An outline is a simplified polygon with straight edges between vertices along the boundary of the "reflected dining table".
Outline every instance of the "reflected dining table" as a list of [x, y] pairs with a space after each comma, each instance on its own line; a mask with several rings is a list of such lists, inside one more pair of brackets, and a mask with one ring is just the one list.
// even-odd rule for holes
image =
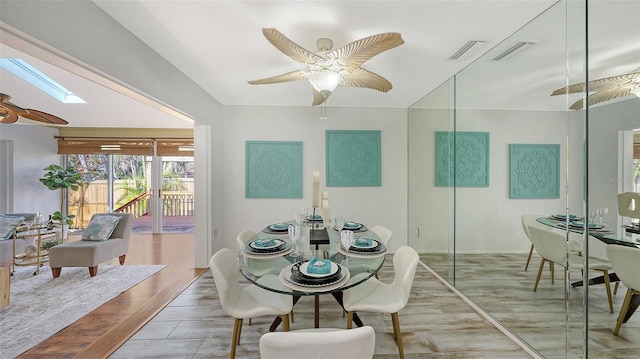
[[[618, 228], [612, 229], [605, 226], [594, 226], [590, 223], [588, 230], [587, 227], [578, 216], [566, 218], [561, 215], [553, 215], [546, 217], [540, 217], [535, 220], [540, 223], [555, 228], [565, 230], [568, 225], [569, 231], [582, 234], [587, 229], [588, 235], [593, 237], [608, 245], [619, 245], [640, 248], [640, 228], [637, 224], [625, 225]], [[625, 324], [640, 305], [640, 296], [635, 294], [631, 297], [631, 303], [623, 321]], [[604, 283], [604, 276], [600, 276], [589, 279], [588, 285], [600, 284]], [[618, 282], [620, 280], [615, 272], [609, 274], [610, 282]], [[573, 287], [578, 287], [583, 285], [583, 281], [578, 281], [570, 284]]]
[[[314, 327], [319, 328], [319, 295], [331, 294], [342, 308], [342, 291], [359, 285], [376, 274], [384, 262], [387, 249], [378, 236], [363, 224], [352, 222], [354, 226], [353, 230], [355, 238], [361, 238], [361, 242], [366, 244], [361, 247], [351, 246], [349, 253], [349, 263], [341, 264], [347, 255], [340, 241], [340, 231], [334, 228], [318, 229], [325, 232], [329, 240], [329, 244], [313, 245], [309, 243], [313, 222], [307, 222], [302, 225], [302, 235], [298, 245], [300, 256], [292, 257], [294, 246], [285, 229], [290, 224], [295, 224], [294, 220], [267, 226], [250, 238], [239, 252], [238, 259], [239, 268], [243, 276], [251, 283], [266, 290], [292, 296], [294, 305], [303, 297], [314, 296]], [[324, 263], [330, 266], [327, 274], [310, 273], [311, 259], [318, 264]], [[268, 330], [275, 331], [282, 319], [278, 316]], [[279, 281], [261, 280], [264, 276], [278, 276]], [[358, 316], [354, 315], [353, 322], [358, 326], [364, 325]], [[275, 250], [270, 250], [261, 245], [268, 242]]]

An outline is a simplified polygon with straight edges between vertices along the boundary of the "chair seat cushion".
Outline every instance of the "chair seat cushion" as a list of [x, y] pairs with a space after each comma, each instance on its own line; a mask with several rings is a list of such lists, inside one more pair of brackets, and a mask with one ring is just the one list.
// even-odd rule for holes
[[128, 248], [121, 238], [114, 238], [104, 241], [74, 241], [65, 243], [61, 245], [55, 246], [49, 249], [49, 263], [52, 268], [69, 267], [92, 267], [116, 257], [126, 254]]

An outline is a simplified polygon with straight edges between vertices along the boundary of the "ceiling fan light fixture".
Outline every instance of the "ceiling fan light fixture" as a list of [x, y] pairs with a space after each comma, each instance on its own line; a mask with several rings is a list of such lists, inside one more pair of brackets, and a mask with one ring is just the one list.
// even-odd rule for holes
[[335, 90], [342, 80], [340, 74], [330, 70], [326, 70], [319, 72], [313, 73], [309, 78], [309, 82], [313, 87], [314, 89], [327, 97]]

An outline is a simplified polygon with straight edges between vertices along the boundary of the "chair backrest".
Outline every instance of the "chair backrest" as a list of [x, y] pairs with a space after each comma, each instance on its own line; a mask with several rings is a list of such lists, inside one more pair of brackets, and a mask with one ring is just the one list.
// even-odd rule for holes
[[630, 192], [625, 192], [617, 195], [618, 211], [619, 215], [623, 217], [637, 218], [640, 219], [640, 193]]
[[249, 239], [253, 237], [256, 233], [252, 230], [244, 230], [238, 234], [236, 239], [238, 244], [239, 248], [240, 249], [244, 248]]
[[385, 246], [388, 246], [388, 244], [392, 236], [392, 232], [387, 228], [383, 226], [379, 225], [377, 225], [369, 229], [377, 235]]
[[640, 262], [640, 248], [618, 245], [607, 245], [607, 253], [608, 259], [614, 271], [626, 287], [635, 290], [640, 290], [640, 276], [638, 275]]
[[113, 231], [110, 238], [121, 238], [125, 244], [129, 242], [132, 225], [133, 219], [133, 215], [130, 213], [120, 213], [117, 212], [113, 213], [107, 213], [107, 214], [121, 217]]
[[397, 291], [400, 306], [404, 307], [408, 301], [410, 292], [419, 260], [419, 255], [412, 247], [406, 246], [401, 246], [395, 253], [393, 257], [394, 275], [393, 285]]
[[259, 343], [261, 359], [316, 359], [320, 358], [327, 359], [347, 358], [352, 359], [373, 359], [375, 348], [375, 332], [370, 325], [348, 330], [336, 329], [302, 330], [286, 332], [270, 332], [263, 335]]
[[528, 239], [531, 240], [531, 236], [530, 232], [528, 228], [534, 225], [538, 225], [537, 218], [542, 217], [544, 217], [544, 215], [522, 215], [521, 217], [521, 221], [523, 229], [524, 232]]
[[532, 242], [537, 253], [546, 260], [566, 266], [567, 258], [567, 240], [564, 234], [562, 233], [536, 226], [529, 226]]
[[236, 254], [231, 249], [223, 248], [214, 254], [210, 261], [209, 266], [213, 276], [223, 310], [228, 314], [232, 313], [239, 297], [242, 289], [238, 281], [237, 264], [237, 259]]

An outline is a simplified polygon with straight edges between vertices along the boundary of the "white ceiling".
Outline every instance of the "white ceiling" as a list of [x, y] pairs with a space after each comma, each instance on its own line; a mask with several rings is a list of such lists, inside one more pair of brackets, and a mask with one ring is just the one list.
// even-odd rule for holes
[[[274, 27], [303, 47], [315, 52], [317, 38], [327, 37], [333, 40], [335, 49], [363, 37], [384, 32], [400, 32], [406, 43], [374, 57], [362, 66], [388, 79], [394, 86], [387, 94], [363, 88], [338, 88], [328, 100], [327, 106], [407, 108], [493, 47], [501, 51], [511, 43], [499, 43], [555, 3], [555, 0], [508, 0], [343, 1], [209, 1], [93, 0], [95, 4], [172, 64], [224, 105], [310, 106], [312, 99], [307, 83], [301, 82], [251, 86], [246, 82], [304, 68], [277, 50], [262, 36], [261, 28]], [[87, 101], [85, 105], [62, 105], [26, 85], [4, 70], [0, 70], [0, 91], [12, 95], [14, 104], [24, 107], [37, 109], [63, 117], [74, 127], [106, 126], [111, 127], [188, 127], [192, 125], [136, 101], [4, 46], [0, 46], [0, 56], [5, 57], [22, 57]], [[447, 58], [468, 40], [487, 40], [487, 45], [468, 61], [452, 61]], [[564, 68], [544, 75], [544, 91], [539, 91], [546, 100], [553, 89], [564, 85]], [[558, 39], [558, 33], [548, 33], [535, 40]], [[521, 73], [520, 83], [535, 84], [525, 78], [534, 74]], [[543, 61], [547, 57], [539, 52], [533, 61]], [[490, 83], [486, 78], [474, 80]]]

